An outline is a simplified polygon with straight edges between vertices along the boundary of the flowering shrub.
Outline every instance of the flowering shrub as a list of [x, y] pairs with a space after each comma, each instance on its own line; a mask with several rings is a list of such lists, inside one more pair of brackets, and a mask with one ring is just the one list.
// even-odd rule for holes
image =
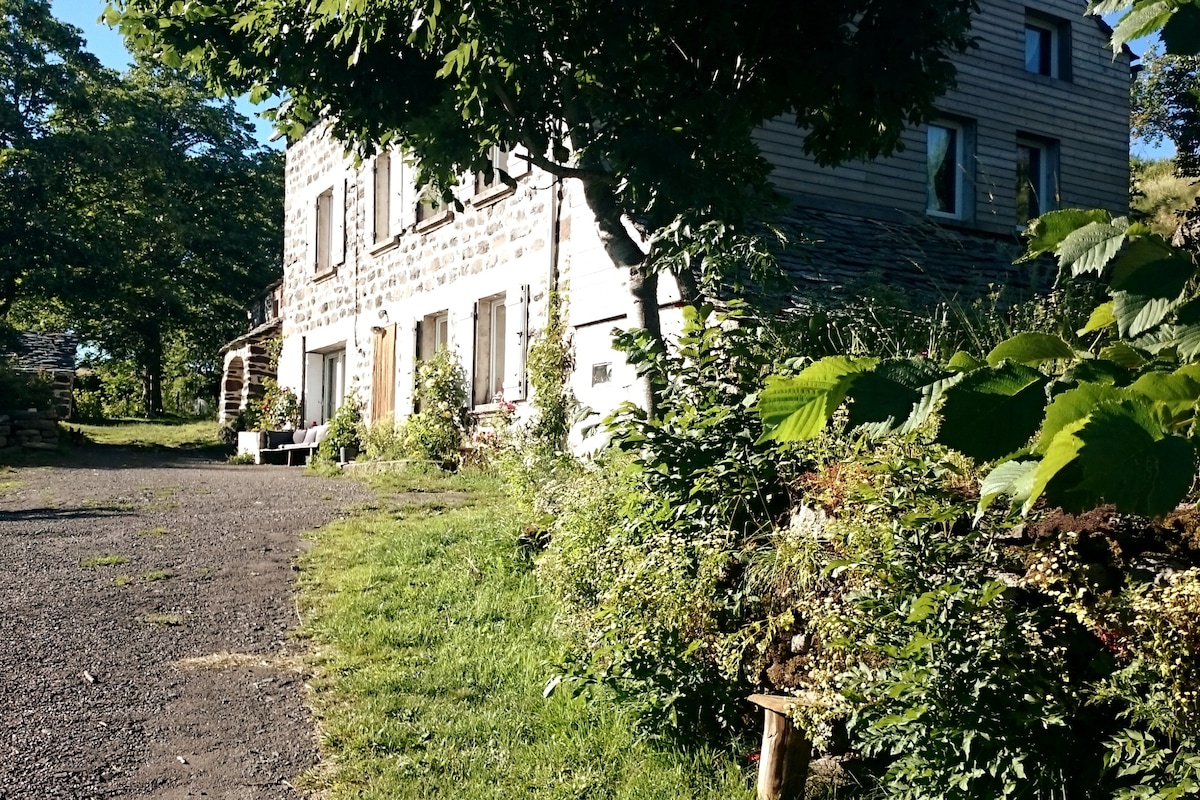
[[280, 386], [276, 380], [268, 377], [263, 380], [264, 393], [261, 398], [250, 402], [241, 417], [246, 430], [266, 429], [283, 430], [295, 428], [299, 424], [300, 416], [300, 404], [296, 393], [288, 387]]
[[460, 450], [467, 428], [466, 402], [468, 394], [466, 373], [457, 357], [444, 347], [430, 358], [418, 363], [415, 387], [419, 410], [403, 423], [403, 434], [406, 450], [416, 457], [449, 464], [457, 464]]

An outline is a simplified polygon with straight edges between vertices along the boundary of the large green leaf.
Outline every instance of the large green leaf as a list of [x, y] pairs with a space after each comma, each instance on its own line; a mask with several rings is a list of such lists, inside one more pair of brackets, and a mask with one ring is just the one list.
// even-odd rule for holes
[[1116, 321], [1113, 312], [1113, 303], [1111, 300], [1096, 307], [1092, 312], [1085, 326], [1076, 333], [1080, 336], [1106, 328], [1110, 326]]
[[892, 359], [880, 362], [872, 371], [863, 374], [854, 382], [847, 395], [851, 400], [849, 424], [852, 428], [862, 426], [869, 436], [878, 437], [893, 432], [913, 415], [921, 398], [923, 388], [947, 377], [947, 373], [929, 361], [921, 359]]
[[1120, 20], [1114, 30], [1112, 36], [1114, 47], [1148, 35], [1158, 33], [1170, 19], [1172, 12], [1178, 4], [1175, 0], [1145, 0], [1135, 4], [1133, 9]]
[[1113, 314], [1117, 322], [1119, 335], [1123, 337], [1136, 336], [1160, 324], [1170, 312], [1181, 305], [1185, 299], [1185, 289], [1196, 272], [1189, 257], [1177, 256], [1144, 263], [1119, 275], [1114, 272], [1111, 284], [1113, 299]]
[[982, 481], [980, 489], [980, 499], [976, 514], [976, 521], [998, 496], [1003, 495], [1009, 496], [1013, 504], [1025, 504], [1031, 494], [1035, 477], [1040, 463], [1036, 460], [1013, 460], [998, 464]]
[[1122, 390], [1110, 384], [1084, 384], [1076, 388], [1063, 392], [1055, 397], [1046, 408], [1044, 421], [1034, 451], [1043, 455], [1047, 453], [1053, 441], [1059, 432], [1073, 424], [1086, 418], [1099, 406], [1106, 403], [1119, 403], [1125, 395]]
[[1122, 512], [1158, 516], [1171, 511], [1184, 499], [1195, 474], [1195, 452], [1188, 440], [1175, 436], [1162, 436], [1147, 406], [1125, 403], [1099, 407], [1072, 437], [1078, 441], [1077, 456], [1083, 479], [1075, 486], [1052, 483], [1047, 487], [1047, 500], [1072, 511], [1081, 511], [1105, 503], [1112, 503]]
[[1027, 514], [1049, 484], [1061, 471], [1075, 460], [1083, 444], [1076, 434], [1087, 423], [1087, 418], [1075, 421], [1059, 430], [1050, 442], [1041, 461], [1037, 462], [1037, 466], [1022, 507], [1022, 513]]
[[987, 363], [994, 367], [1007, 360], [1031, 366], [1035, 366], [1047, 361], [1076, 358], [1076, 353], [1067, 343], [1057, 336], [1033, 332], [1025, 332], [1012, 337], [998, 344], [987, 356]]
[[1200, 9], [1193, 3], [1184, 3], [1178, 7], [1160, 31], [1166, 54], [1182, 56], [1193, 56], [1200, 52]]
[[1025, 445], [1040, 426], [1046, 401], [1044, 389], [1048, 379], [1035, 369], [1011, 362], [1005, 362], [999, 366], [984, 368], [965, 374], [956, 384], [945, 389], [941, 412], [942, 422], [938, 435], [938, 441], [978, 460], [992, 460], [1013, 452]]
[[1087, 272], [1101, 274], [1126, 241], [1125, 226], [1100, 222], [1092, 222], [1072, 232], [1060, 243], [1057, 249], [1061, 268], [1069, 270], [1074, 277]]
[[876, 358], [851, 358], [836, 356], [822, 359], [812, 364], [795, 376], [770, 376], [760, 396], [756, 408], [764, 424], [764, 431], [759, 441], [796, 441], [812, 438], [820, 432], [834, 411], [844, 401], [848, 389], [864, 370], [869, 370], [879, 362]]
[[1090, 223], [1109, 223], [1112, 217], [1104, 210], [1063, 209], [1046, 213], [1031, 221], [1026, 233], [1029, 240], [1026, 253], [1020, 258], [1019, 262], [1030, 261], [1046, 253], [1054, 252], [1068, 235]]

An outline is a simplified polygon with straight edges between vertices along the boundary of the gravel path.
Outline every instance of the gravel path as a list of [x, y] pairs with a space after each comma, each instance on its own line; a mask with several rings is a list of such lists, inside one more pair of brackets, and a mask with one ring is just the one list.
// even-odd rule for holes
[[360, 482], [317, 478], [298, 468], [234, 466], [187, 456], [93, 447], [73, 453], [67, 465], [0, 472], [0, 767], [0, 800], [55, 798], [222, 798], [228, 800], [302, 797], [293, 786], [297, 775], [316, 762], [313, 727], [305, 706], [297, 643], [288, 637], [297, 620], [292, 591], [294, 553], [304, 546], [302, 535], [372, 496]]

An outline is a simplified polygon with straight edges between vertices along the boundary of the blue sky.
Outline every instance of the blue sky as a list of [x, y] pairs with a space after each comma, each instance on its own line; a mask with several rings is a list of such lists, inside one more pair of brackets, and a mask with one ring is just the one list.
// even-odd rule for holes
[[[86, 49], [97, 56], [104, 65], [114, 69], [123, 70], [132, 64], [133, 59], [126, 49], [120, 35], [105, 24], [98, 21], [107, 4], [106, 0], [51, 0], [52, 10], [56, 18], [80, 28], [87, 43]], [[257, 109], [244, 98], [237, 98], [236, 104], [239, 111], [254, 124], [256, 139], [263, 144], [267, 144], [272, 131], [270, 123], [257, 116]], [[280, 140], [271, 146], [279, 147], [283, 145]], [[267, 108], [270, 104], [263, 104], [260, 108]]]

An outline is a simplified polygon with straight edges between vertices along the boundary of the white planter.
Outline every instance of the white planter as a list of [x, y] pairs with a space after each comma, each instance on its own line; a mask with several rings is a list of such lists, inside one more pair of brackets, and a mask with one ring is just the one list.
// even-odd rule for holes
[[259, 464], [259, 452], [266, 447], [266, 433], [263, 431], [245, 431], [237, 433], [237, 454], [240, 455], [246, 453], [252, 454], [255, 458], [255, 462]]

